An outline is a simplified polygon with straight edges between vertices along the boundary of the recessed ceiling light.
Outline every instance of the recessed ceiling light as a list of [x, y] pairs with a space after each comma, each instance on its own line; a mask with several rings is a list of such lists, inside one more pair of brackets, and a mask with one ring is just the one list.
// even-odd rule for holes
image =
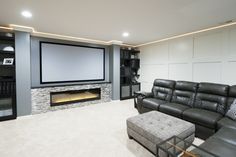
[[32, 13], [29, 11], [25, 11], [27, 10], [23, 11], [22, 10], [21, 15], [24, 16], [26, 18], [31, 18], [32, 17]]
[[121, 35], [124, 37], [128, 37], [129, 35], [129, 33], [127, 32], [125, 32]]

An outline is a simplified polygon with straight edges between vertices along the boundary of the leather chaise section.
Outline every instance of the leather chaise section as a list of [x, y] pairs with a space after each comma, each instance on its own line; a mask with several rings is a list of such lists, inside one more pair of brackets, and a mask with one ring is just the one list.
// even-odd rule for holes
[[219, 139], [210, 137], [208, 140], [201, 145], [199, 146], [203, 149], [205, 149], [205, 150], [210, 152], [220, 157], [235, 157], [236, 152], [235, 145], [233, 145], [229, 143], [227, 143]]
[[200, 147], [214, 154], [219, 156], [220, 157], [235, 157], [236, 151], [236, 130], [232, 128], [229, 128], [225, 127], [219, 130], [219, 131], [209, 138], [202, 144], [201, 143]]
[[236, 128], [232, 128], [224, 127], [221, 129], [216, 133], [212, 136], [212, 137], [220, 139], [225, 142], [229, 143], [236, 146]]

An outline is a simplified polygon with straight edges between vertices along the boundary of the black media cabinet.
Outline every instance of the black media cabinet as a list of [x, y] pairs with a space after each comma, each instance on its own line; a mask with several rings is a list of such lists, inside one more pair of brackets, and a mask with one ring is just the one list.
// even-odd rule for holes
[[0, 121], [12, 119], [16, 119], [16, 88], [15, 69], [15, 37], [13, 32], [6, 31], [2, 30], [0, 30]]
[[136, 91], [140, 91], [140, 83], [136, 81], [139, 77], [138, 71], [140, 67], [140, 61], [139, 57], [140, 51], [136, 50], [121, 48], [120, 57], [120, 99], [122, 100], [132, 98], [134, 97], [134, 92]]

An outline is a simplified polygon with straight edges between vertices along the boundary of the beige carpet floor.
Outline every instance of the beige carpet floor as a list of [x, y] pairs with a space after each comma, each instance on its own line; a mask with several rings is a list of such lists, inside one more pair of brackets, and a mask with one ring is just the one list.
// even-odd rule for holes
[[[126, 131], [126, 120], [127, 118], [138, 114], [137, 110], [133, 108], [133, 100], [127, 100], [125, 101], [117, 101], [106, 103], [91, 105], [89, 106], [63, 110], [36, 115], [21, 117], [16, 120], [0, 122], [0, 157], [153, 157], [153, 155], [139, 144], [133, 140], [128, 139]], [[198, 144], [202, 142], [201, 140], [197, 139], [193, 143]]]

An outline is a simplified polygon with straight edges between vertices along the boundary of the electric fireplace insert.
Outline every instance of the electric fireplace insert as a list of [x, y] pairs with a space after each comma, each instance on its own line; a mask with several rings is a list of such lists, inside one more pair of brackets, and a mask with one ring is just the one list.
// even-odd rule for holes
[[99, 88], [94, 88], [96, 89], [91, 89], [73, 90], [68, 91], [52, 92], [50, 94], [51, 102], [51, 106], [55, 106], [69, 104], [73, 103], [89, 101], [102, 99], [101, 98], [101, 89]]

